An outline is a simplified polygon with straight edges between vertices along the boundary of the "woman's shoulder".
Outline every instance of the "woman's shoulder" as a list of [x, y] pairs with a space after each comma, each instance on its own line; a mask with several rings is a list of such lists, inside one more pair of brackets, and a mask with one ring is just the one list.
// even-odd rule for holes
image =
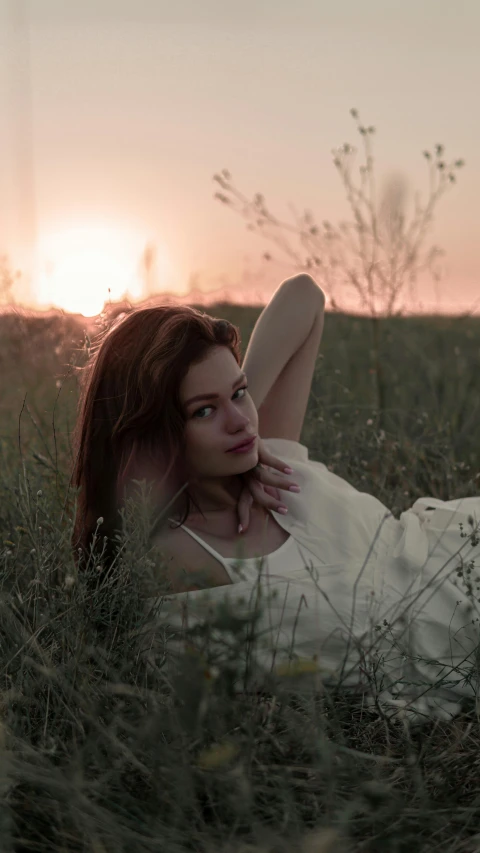
[[175, 540], [168, 528], [168, 526], [162, 525], [162, 527], [156, 529], [150, 540], [151, 553], [155, 563], [156, 572], [158, 576], [158, 580], [162, 583], [166, 581], [168, 586], [168, 580], [178, 561], [179, 556], [175, 544]]
[[154, 551], [159, 556], [159, 575], [162, 583], [166, 582], [170, 593], [193, 591], [225, 584], [225, 570], [220, 563], [180, 527], [167, 524], [152, 538], [151, 543]]

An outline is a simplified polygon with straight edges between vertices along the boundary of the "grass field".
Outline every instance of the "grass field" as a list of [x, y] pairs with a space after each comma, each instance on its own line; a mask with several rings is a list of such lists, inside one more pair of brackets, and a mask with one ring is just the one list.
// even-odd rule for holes
[[[72, 464], [69, 434], [75, 419], [77, 380], [71, 367], [85, 362], [84, 327], [69, 316], [36, 317], [0, 316], [0, 590], [0, 851], [128, 853], [194, 851], [341, 853], [345, 851], [441, 851], [455, 853], [480, 850], [479, 722], [473, 706], [449, 723], [434, 721], [413, 727], [404, 719], [390, 721], [352, 696], [327, 692], [307, 698], [296, 691], [294, 677], [278, 685], [275, 695], [232, 697], [236, 648], [246, 640], [242, 626], [228, 632], [229, 648], [214, 661], [190, 647], [178, 659], [174, 678], [165, 673], [171, 640], [166, 626], [157, 625], [153, 645], [151, 619], [143, 605], [139, 574], [144, 568], [141, 531], [133, 530], [117, 578], [92, 590], [87, 577], [76, 577], [70, 543], [72, 520], [67, 488]], [[378, 429], [370, 320], [328, 313], [301, 440], [311, 455], [359, 489], [377, 496], [397, 517], [423, 494], [446, 500], [480, 494], [479, 395], [480, 321], [474, 318], [390, 318], [383, 323], [382, 365], [389, 382], [385, 429]], [[240, 327], [243, 353], [260, 310], [223, 304], [210, 307], [207, 313], [230, 320]]]

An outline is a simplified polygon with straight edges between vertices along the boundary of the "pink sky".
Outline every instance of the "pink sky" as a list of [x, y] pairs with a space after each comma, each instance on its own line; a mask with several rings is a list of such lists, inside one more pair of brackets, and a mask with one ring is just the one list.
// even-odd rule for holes
[[[283, 264], [262, 264], [262, 254], [275, 248], [246, 230], [244, 222], [214, 200], [213, 174], [228, 167], [238, 187], [247, 197], [262, 191], [273, 214], [293, 222], [288, 205], [311, 210], [318, 222], [350, 218], [344, 189], [332, 162], [332, 149], [346, 142], [361, 145], [349, 109], [357, 106], [364, 123], [375, 125], [374, 152], [378, 185], [393, 172], [405, 175], [412, 205], [414, 190], [428, 198], [428, 175], [421, 151], [443, 142], [447, 160], [460, 157], [467, 161], [454, 188], [439, 203], [426, 248], [433, 243], [446, 250], [445, 276], [437, 291], [427, 277], [417, 288], [424, 308], [457, 313], [471, 306], [480, 295], [480, 254], [477, 221], [480, 175], [478, 148], [480, 114], [476, 106], [480, 64], [477, 41], [480, 30], [480, 5], [474, 0], [452, 4], [442, 0], [338, 0], [334, 5], [311, 0], [245, 0], [241, 2], [137, 0], [0, 0], [1, 132], [5, 141], [0, 158], [0, 251], [27, 269], [30, 247], [46, 282], [54, 266], [61, 289], [99, 294], [106, 283], [134, 266], [145, 243], [156, 244], [158, 263], [154, 289], [185, 294], [192, 280], [205, 292], [219, 289], [239, 302], [257, 292], [264, 301], [293, 270], [286, 256], [276, 253]], [[17, 290], [16, 299], [33, 305], [39, 294], [37, 281]], [[73, 250], [66, 234], [82, 231], [84, 243]], [[99, 229], [111, 234], [104, 247]], [[87, 264], [97, 264], [97, 280]]]

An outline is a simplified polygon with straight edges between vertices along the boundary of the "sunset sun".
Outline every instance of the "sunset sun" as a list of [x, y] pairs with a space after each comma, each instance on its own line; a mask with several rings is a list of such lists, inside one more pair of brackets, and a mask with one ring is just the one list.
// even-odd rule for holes
[[[81, 226], [51, 233], [41, 241], [38, 254], [37, 271], [34, 281], [34, 292], [36, 301], [43, 306], [58, 307], [72, 313], [80, 313], [86, 316], [94, 316], [101, 312], [106, 302], [125, 298], [136, 300], [145, 295], [147, 283], [145, 271], [142, 266], [146, 240], [126, 229], [102, 226]], [[164, 257], [162, 273], [166, 273], [166, 261]]]

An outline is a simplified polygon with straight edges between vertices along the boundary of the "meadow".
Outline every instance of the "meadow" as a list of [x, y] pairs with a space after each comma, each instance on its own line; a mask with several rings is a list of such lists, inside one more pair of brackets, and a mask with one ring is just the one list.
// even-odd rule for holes
[[[77, 385], [75, 369], [84, 363], [96, 331], [111, 315], [95, 323], [60, 314], [42, 318], [18, 313], [0, 315], [0, 791], [0, 848], [3, 853], [135, 853], [197, 851], [232, 853], [313, 853], [433, 851], [466, 853], [480, 850], [479, 720], [473, 703], [452, 721], [429, 720], [413, 727], [406, 718], [387, 719], [380, 708], [365, 707], [361, 696], [324, 690], [307, 697], [297, 689], [302, 670], [270, 682], [264, 692], [233, 697], [232, 686], [238, 675], [239, 648], [252, 640], [250, 625], [227, 612], [219, 613], [217, 626], [225, 642], [209, 647], [207, 628], [190, 636], [179, 652], [170, 629], [144, 608], [142, 575], [147, 565], [142, 526], [129, 528], [117, 576], [103, 583], [93, 559], [84, 575], [77, 575], [70, 546], [74, 503], [68, 487], [72, 464], [69, 436], [75, 420]], [[480, 494], [479, 395], [480, 321], [474, 317], [389, 317], [382, 322], [381, 363], [389, 387], [380, 429], [370, 320], [328, 312], [301, 441], [311, 456], [361, 490], [375, 495], [398, 517], [422, 495], [450, 499]], [[221, 303], [203, 309], [240, 327], [243, 353], [261, 309]], [[175, 669], [164, 666], [170, 655], [175, 658]]]

